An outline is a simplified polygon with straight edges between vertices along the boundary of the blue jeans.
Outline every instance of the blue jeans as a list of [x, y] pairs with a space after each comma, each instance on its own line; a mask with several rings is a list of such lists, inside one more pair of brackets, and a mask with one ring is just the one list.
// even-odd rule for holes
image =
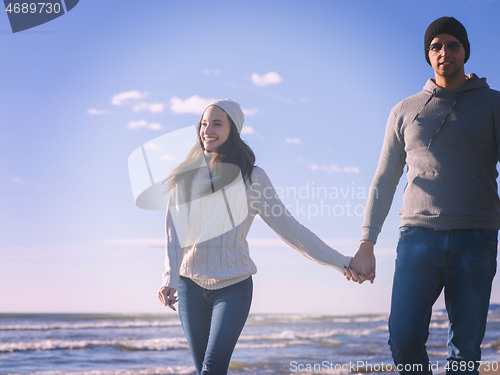
[[480, 360], [480, 345], [484, 336], [492, 283], [496, 270], [497, 241], [498, 230], [462, 230], [440, 231], [417, 227], [401, 227], [398, 245], [392, 295], [391, 311], [389, 321], [389, 343], [394, 361], [400, 374], [432, 374], [425, 345], [428, 338], [432, 307], [444, 287], [445, 304], [450, 322], [449, 328], [448, 347], [449, 354], [447, 374], [478, 374], [478, 365], [474, 362]]
[[211, 374], [220, 375], [226, 374], [234, 348], [248, 316], [252, 299], [253, 287], [253, 282], [251, 277], [233, 285], [215, 290], [204, 289], [189, 278], [181, 277], [178, 286], [179, 314], [181, 321], [198, 374], [203, 375]]

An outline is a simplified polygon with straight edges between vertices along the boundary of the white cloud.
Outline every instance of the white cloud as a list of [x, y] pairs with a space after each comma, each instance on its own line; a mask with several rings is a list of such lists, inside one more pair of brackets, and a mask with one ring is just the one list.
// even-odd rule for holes
[[249, 126], [243, 126], [241, 133], [241, 135], [255, 134], [255, 129], [253, 127]]
[[120, 106], [126, 104], [127, 104], [132, 100], [140, 100], [146, 97], [147, 96], [147, 92], [141, 92], [136, 90], [132, 90], [130, 91], [124, 92], [117, 94], [115, 94], [112, 98], [111, 103], [114, 105]]
[[131, 130], [143, 128], [147, 128], [151, 130], [159, 130], [164, 129], [162, 125], [158, 123], [148, 123], [147, 121], [143, 120], [138, 120], [136, 121], [130, 121], [127, 126], [127, 128]]
[[243, 112], [245, 116], [254, 116], [260, 111], [256, 108], [252, 108], [254, 109], [242, 109]]
[[139, 120], [135, 121], [130, 121], [127, 126], [128, 129], [136, 129], [140, 128], [145, 127], [147, 126], [147, 122], [144, 120]]
[[207, 75], [220, 75], [221, 71], [219, 70], [204, 69], [203, 73]]
[[108, 110], [100, 110], [93, 108], [91, 108], [87, 110], [87, 114], [92, 115], [99, 115], [108, 114], [111, 112]]
[[24, 184], [25, 181], [20, 177], [16, 176], [17, 177], [12, 177], [8, 180], [11, 182], [19, 184]]
[[342, 168], [336, 165], [324, 166], [320, 166], [316, 164], [310, 164], [310, 169], [314, 171], [322, 171], [328, 173], [328, 174], [333, 173], [352, 173], [356, 174], [360, 172], [359, 168], [357, 167], [346, 166]]
[[149, 129], [158, 131], [159, 130], [163, 129], [163, 126], [161, 124], [157, 123], [149, 123], [148, 126]]
[[164, 108], [165, 107], [163, 103], [152, 103], [142, 102], [133, 106], [133, 111], [137, 112], [142, 111], [149, 111], [152, 113], [159, 113], [163, 112]]
[[286, 138], [285, 141], [288, 144], [294, 144], [298, 145], [302, 143], [300, 139], [298, 138]]
[[278, 73], [274, 72], [270, 72], [263, 75], [260, 75], [254, 72], [251, 76], [252, 82], [256, 85], [260, 87], [264, 87], [269, 85], [273, 85], [281, 83], [283, 79]]
[[184, 100], [175, 96], [171, 98], [170, 103], [170, 107], [172, 112], [182, 114], [187, 113], [201, 115], [203, 111], [213, 100], [208, 98], [203, 98], [197, 95], [194, 95]]
[[351, 173], [358, 174], [360, 171], [361, 170], [357, 167], [345, 166], [347, 167], [344, 167], [342, 171], [347, 173]]

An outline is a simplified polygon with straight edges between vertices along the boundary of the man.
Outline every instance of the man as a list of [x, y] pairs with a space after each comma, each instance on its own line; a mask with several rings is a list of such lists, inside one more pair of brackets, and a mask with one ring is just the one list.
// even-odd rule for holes
[[500, 225], [500, 203], [497, 191], [497, 176], [496, 165], [500, 155], [500, 92], [490, 89], [484, 78], [480, 79], [475, 74], [465, 75], [464, 64], [469, 59], [470, 47], [465, 27], [453, 17], [442, 17], [431, 23], [425, 34], [425, 58], [434, 70], [434, 79], [429, 79], [421, 92], [402, 101], [393, 108], [388, 121], [382, 151], [366, 207], [360, 247], [351, 264], [352, 272], [347, 272], [347, 278], [361, 283], [375, 278], [374, 246], [390, 207], [396, 187], [406, 164], [408, 182], [404, 194], [400, 215], [401, 221], [389, 323], [389, 343], [396, 366], [400, 374], [432, 374], [425, 346], [433, 305], [444, 287], [446, 307], [450, 322], [448, 349], [447, 374], [478, 374], [481, 343], [484, 335], [492, 281], [496, 270], [497, 236]]

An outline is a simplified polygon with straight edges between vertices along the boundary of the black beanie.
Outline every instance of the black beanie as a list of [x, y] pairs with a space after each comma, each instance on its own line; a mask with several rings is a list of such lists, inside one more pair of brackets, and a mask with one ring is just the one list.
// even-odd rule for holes
[[463, 46], [465, 50], [465, 58], [464, 63], [468, 61], [470, 54], [470, 44], [467, 36], [467, 32], [464, 26], [458, 21], [452, 17], [442, 17], [432, 22], [428, 27], [426, 31], [424, 41], [425, 57], [428, 63], [431, 64], [429, 59], [428, 52], [428, 48], [431, 42], [437, 35], [442, 34], [449, 34], [453, 36], [460, 41]]

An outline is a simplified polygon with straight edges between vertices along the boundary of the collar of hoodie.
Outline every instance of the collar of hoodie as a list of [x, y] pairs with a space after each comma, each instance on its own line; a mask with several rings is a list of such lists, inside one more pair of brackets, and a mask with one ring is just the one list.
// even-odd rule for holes
[[430, 140], [427, 147], [429, 148], [435, 138], [439, 133], [452, 112], [456, 106], [463, 93], [465, 92], [482, 88], [490, 88], [486, 82], [486, 78], [479, 78], [473, 73], [467, 76], [467, 82], [462, 86], [450, 92], [443, 88], [435, 84], [433, 80], [429, 79], [424, 86], [423, 91], [429, 93], [429, 96], [422, 108], [418, 111], [412, 121], [413, 124], [419, 117], [429, 103], [436, 97], [444, 97], [450, 95], [454, 96], [455, 98], [452, 105], [446, 115], [442, 120], [440, 125], [433, 137]]

